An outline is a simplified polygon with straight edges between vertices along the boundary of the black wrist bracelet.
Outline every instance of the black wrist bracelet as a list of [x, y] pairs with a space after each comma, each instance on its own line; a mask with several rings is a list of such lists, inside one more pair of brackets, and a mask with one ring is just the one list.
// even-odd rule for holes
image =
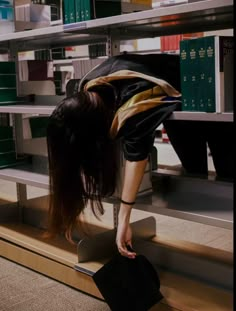
[[121, 199], [120, 198], [120, 202], [125, 204], [128, 205], [134, 205], [135, 204], [135, 200], [134, 202], [128, 202]]

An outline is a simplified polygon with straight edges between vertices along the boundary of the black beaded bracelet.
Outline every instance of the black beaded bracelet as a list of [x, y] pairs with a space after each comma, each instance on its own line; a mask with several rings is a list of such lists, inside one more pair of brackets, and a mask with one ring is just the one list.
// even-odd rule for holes
[[120, 198], [120, 202], [127, 205], [134, 205], [135, 204], [135, 200], [134, 202], [128, 202], [121, 199]]

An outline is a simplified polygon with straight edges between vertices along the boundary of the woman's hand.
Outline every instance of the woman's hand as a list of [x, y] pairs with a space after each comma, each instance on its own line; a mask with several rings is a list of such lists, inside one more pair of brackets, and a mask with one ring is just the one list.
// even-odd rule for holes
[[126, 257], [131, 258], [135, 258], [136, 253], [131, 251], [126, 247], [128, 246], [132, 248], [132, 231], [130, 225], [130, 218], [132, 207], [135, 201], [138, 190], [142, 180], [148, 159], [143, 159], [145, 160], [134, 162], [126, 161], [124, 175], [123, 186], [121, 198], [122, 198], [118, 217], [118, 223], [116, 239], [116, 243], [120, 254]]
[[[132, 250], [132, 231], [131, 227], [129, 223], [129, 216], [128, 219], [127, 219], [119, 217], [119, 221], [117, 229], [116, 240], [117, 248], [121, 255], [132, 259], [135, 258], [136, 254], [135, 252], [130, 251], [130, 247]], [[127, 247], [128, 245], [129, 249], [128, 251]]]

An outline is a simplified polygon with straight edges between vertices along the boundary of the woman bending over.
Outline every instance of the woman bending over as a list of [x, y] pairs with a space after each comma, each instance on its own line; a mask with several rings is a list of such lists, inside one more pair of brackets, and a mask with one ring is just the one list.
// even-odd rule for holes
[[154, 141], [156, 128], [176, 109], [180, 99], [179, 57], [175, 55], [162, 54], [140, 55], [125, 54], [109, 58], [86, 75], [81, 81], [79, 89], [75, 94], [64, 99], [55, 109], [50, 117], [47, 133], [50, 184], [49, 233], [54, 234], [64, 233], [68, 240], [72, 242], [72, 231], [79, 224], [78, 220], [86, 207], [90, 206], [96, 216], [103, 213], [102, 199], [113, 194], [116, 188], [118, 164], [117, 157], [119, 152], [118, 145], [122, 144], [122, 151], [126, 161], [120, 201], [116, 239], [117, 248], [122, 255], [133, 259], [137, 255], [126, 247], [132, 245], [132, 233], [130, 225], [130, 216]]

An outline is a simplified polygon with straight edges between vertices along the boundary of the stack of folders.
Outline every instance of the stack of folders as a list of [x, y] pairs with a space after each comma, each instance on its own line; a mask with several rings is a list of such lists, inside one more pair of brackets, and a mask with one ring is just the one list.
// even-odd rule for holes
[[61, 3], [61, 0], [31, 0], [32, 3], [35, 4], [49, 5], [51, 8], [51, 21], [56, 21], [61, 19], [61, 11], [60, 7]]
[[38, 28], [49, 27], [51, 24], [51, 7], [48, 5], [37, 4], [33, 4], [30, 0], [26, 1], [22, 4], [22, 1], [18, 0], [16, 0], [15, 3], [15, 29], [16, 31], [20, 31]]
[[199, 38], [187, 40], [181, 40], [180, 45], [181, 82], [182, 104], [182, 110], [187, 111], [216, 112], [216, 113], [229, 112], [233, 112], [233, 71], [234, 49], [234, 39], [230, 36], [208, 36]]
[[137, 11], [147, 10], [152, 8], [152, 0], [134, 0], [130, 1], [112, 0], [63, 0], [64, 5], [63, 8], [64, 24], [68, 24], [78, 22], [89, 20], [96, 18], [108, 17], [111, 16], [120, 15], [125, 13], [129, 13]]

